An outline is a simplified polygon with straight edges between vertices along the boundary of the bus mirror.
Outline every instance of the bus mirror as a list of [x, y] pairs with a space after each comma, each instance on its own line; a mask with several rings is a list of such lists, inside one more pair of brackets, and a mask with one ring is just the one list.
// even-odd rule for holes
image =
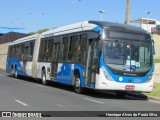
[[98, 34], [97, 38], [99, 41], [101, 37], [100, 30], [98, 30]]
[[155, 49], [154, 44], [154, 40], [152, 38], [152, 45], [153, 53], [155, 56]]
[[99, 41], [98, 44], [98, 50], [100, 51], [102, 49], [103, 45], [103, 41]]

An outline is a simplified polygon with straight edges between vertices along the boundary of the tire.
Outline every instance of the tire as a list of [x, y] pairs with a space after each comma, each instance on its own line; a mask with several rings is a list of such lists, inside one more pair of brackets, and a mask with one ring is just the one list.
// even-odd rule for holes
[[19, 77], [17, 70], [15, 70], [14, 77], [18, 79]]
[[74, 89], [76, 93], [80, 94], [84, 92], [84, 88], [81, 87], [81, 81], [79, 75], [77, 75], [75, 76], [74, 85]]
[[48, 81], [46, 79], [46, 73], [44, 69], [42, 72], [42, 83], [43, 85], [47, 85], [48, 83]]
[[14, 79], [15, 77], [15, 69], [13, 67], [11, 70], [11, 75]]

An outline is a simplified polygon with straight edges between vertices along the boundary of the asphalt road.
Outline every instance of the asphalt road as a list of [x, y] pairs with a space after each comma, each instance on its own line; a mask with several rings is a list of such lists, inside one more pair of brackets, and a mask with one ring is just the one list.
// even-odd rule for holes
[[[150, 101], [146, 98], [140, 98], [133, 96], [126, 96], [122, 98], [117, 97], [114, 93], [105, 91], [106, 92], [102, 92], [91, 90], [87, 90], [86, 94], [76, 94], [73, 89], [73, 87], [67, 86], [60, 84], [56, 83], [52, 83], [48, 86], [44, 86], [39, 82], [32, 79], [26, 78], [16, 79], [9, 76], [5, 73], [5, 71], [0, 70], [0, 111], [160, 111], [160, 102]], [[90, 118], [85, 118], [88, 119]]]

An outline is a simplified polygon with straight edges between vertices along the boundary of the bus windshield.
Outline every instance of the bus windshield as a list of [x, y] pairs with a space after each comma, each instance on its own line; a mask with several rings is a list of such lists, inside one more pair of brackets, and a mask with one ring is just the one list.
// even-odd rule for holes
[[141, 72], [149, 71], [151, 67], [152, 63], [152, 54], [151, 50], [152, 50], [151, 44], [150, 44], [146, 42], [137, 42], [139, 43], [133, 42], [123, 42], [119, 40], [111, 41], [107, 40], [109, 41], [104, 41], [103, 45], [103, 49], [104, 63], [109, 67], [113, 69], [120, 70], [120, 71], [124, 71]]

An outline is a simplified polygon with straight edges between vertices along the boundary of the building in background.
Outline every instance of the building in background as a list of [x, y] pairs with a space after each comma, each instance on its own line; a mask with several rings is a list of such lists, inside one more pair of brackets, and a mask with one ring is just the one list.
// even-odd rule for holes
[[157, 32], [156, 26], [159, 25], [160, 25], [160, 21], [155, 20], [155, 19], [141, 18], [140, 19], [136, 19], [131, 21], [133, 23], [139, 24], [141, 28], [149, 32], [150, 33], [156, 34]]

